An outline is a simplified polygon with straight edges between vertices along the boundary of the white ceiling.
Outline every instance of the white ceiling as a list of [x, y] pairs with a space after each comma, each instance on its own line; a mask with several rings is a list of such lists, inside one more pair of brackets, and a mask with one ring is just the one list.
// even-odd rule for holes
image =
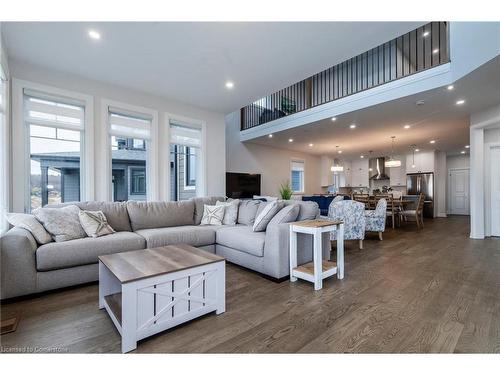
[[[278, 90], [405, 33], [420, 26], [423, 22], [314, 22], [232, 23], [110, 22], [101, 23], [63, 22], [7, 22], [2, 24], [6, 47], [10, 58], [25, 61], [52, 69], [159, 95], [204, 108], [224, 113], [229, 113], [270, 93]], [[89, 29], [97, 30], [102, 36], [100, 41], [91, 40], [87, 34]], [[236, 85], [230, 92], [223, 86], [228, 79]]]
[[[454, 90], [450, 91], [445, 87], [421, 93], [339, 116], [336, 122], [327, 119], [273, 134], [273, 138], [261, 137], [250, 141], [256, 143], [318, 155], [340, 156], [335, 152], [337, 144], [342, 151], [341, 157], [351, 159], [369, 155], [369, 150], [373, 150], [372, 156], [388, 156], [391, 151], [391, 136], [396, 136], [395, 145], [395, 153], [408, 153], [413, 143], [421, 150], [438, 150], [445, 151], [449, 154], [459, 154], [469, 142], [469, 122], [470, 114], [490, 107], [500, 102], [500, 57], [497, 57], [454, 84]], [[466, 103], [460, 107], [455, 104], [458, 99], [465, 99]], [[425, 104], [421, 106], [415, 105], [418, 100], [424, 100]], [[407, 123], [412, 127], [407, 130], [403, 128]], [[353, 123], [357, 126], [354, 130], [349, 127]], [[434, 145], [428, 142], [433, 139], [437, 141]], [[290, 138], [294, 139], [293, 143], [288, 143]]]

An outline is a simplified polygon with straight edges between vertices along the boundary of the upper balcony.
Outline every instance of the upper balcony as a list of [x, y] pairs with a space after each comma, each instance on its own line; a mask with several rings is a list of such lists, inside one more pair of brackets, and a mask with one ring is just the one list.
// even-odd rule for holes
[[449, 22], [431, 22], [410, 32], [314, 75], [279, 91], [266, 96], [242, 108], [240, 114], [241, 122], [240, 131], [248, 130], [275, 120], [319, 106], [423, 71], [450, 62], [449, 43]]

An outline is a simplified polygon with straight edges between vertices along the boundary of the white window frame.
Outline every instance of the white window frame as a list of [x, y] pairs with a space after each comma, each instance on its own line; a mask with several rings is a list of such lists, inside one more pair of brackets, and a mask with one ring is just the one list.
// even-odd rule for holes
[[[306, 161], [303, 159], [296, 158], [292, 158], [290, 161], [290, 187], [292, 188], [293, 194], [304, 194], [305, 192], [306, 166]], [[293, 165], [294, 161], [296, 163], [302, 163], [304, 168], [301, 186], [301, 191], [297, 191], [293, 190], [292, 177]]]
[[160, 148], [160, 156], [159, 166], [162, 183], [160, 196], [162, 200], [170, 201], [170, 164], [171, 160], [170, 149], [170, 123], [173, 123], [201, 130], [201, 145], [199, 149], [199, 157], [197, 160], [197, 169], [196, 174], [197, 183], [195, 188], [197, 197], [202, 197], [206, 195], [207, 188], [206, 173], [207, 168], [206, 143], [206, 123], [205, 121], [165, 112], [164, 133], [165, 137], [162, 137], [162, 143], [163, 147]]
[[107, 201], [113, 201], [112, 190], [112, 172], [111, 141], [109, 115], [109, 108], [114, 107], [125, 111], [134, 112], [150, 116], [152, 118], [151, 123], [150, 138], [147, 142], [147, 151], [148, 155], [146, 165], [146, 196], [148, 201], [154, 201], [159, 199], [158, 188], [158, 145], [158, 111], [153, 109], [134, 105], [103, 98], [101, 101], [101, 122], [105, 125], [101, 127], [102, 144], [101, 148], [104, 164], [101, 174], [99, 190], [103, 196], [103, 199]]
[[94, 100], [93, 96], [23, 80], [12, 78], [12, 156], [21, 155], [23, 157], [12, 157], [12, 175], [12, 196], [14, 212], [30, 212], [31, 208], [30, 195], [30, 153], [29, 132], [24, 120], [24, 89], [33, 90], [52, 95], [65, 97], [84, 102], [84, 130], [80, 148], [81, 152], [80, 163], [81, 168], [80, 195], [81, 201], [94, 200]]
[[4, 65], [0, 58], [0, 80], [2, 80], [0, 90], [2, 87], [6, 90], [1, 94], [3, 97], [3, 111], [0, 115], [4, 118], [1, 120], [3, 125], [0, 129], [0, 140], [3, 140], [0, 144], [0, 179], [1, 188], [0, 191], [0, 237], [6, 230], [7, 232], [9, 226], [3, 214], [4, 214], [3, 209], [8, 212], [10, 209], [9, 195], [10, 190], [9, 181], [11, 181], [10, 174], [10, 124], [9, 120], [10, 116], [9, 110], [10, 106], [9, 75], [7, 64]]
[[[190, 154], [189, 154], [185, 152], [184, 155], [185, 160], [184, 161], [184, 189], [187, 190], [195, 190], [196, 188], [197, 181], [195, 180], [196, 181], [195, 185], [193, 185], [189, 184], [189, 182], [186, 178], [187, 175], [188, 177], [188, 161], [190, 158]], [[190, 149], [194, 147], [185, 146], [185, 149]], [[196, 162], [198, 161], [195, 158]]]

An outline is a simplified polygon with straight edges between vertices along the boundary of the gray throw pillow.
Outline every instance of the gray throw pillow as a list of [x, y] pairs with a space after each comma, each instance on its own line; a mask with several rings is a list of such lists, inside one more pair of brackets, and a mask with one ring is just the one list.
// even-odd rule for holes
[[43, 226], [33, 215], [21, 213], [7, 213], [6, 216], [8, 222], [13, 226], [22, 228], [29, 231], [33, 236], [38, 244], [43, 244], [48, 243], [52, 241], [51, 235], [47, 232]]
[[216, 202], [216, 206], [224, 206], [225, 208], [224, 217], [222, 223], [222, 224], [227, 225], [235, 225], [238, 217], [238, 213], [239, 199], [235, 199], [237, 200], [232, 200], [228, 202], [224, 202], [218, 201]]
[[253, 228], [253, 232], [261, 232], [266, 230], [268, 224], [277, 213], [283, 208], [284, 202], [274, 201], [267, 204], [264, 208], [257, 216], [254, 223]]
[[42, 223], [44, 227], [52, 236], [56, 242], [60, 242], [87, 237], [86, 233], [82, 227], [79, 220], [79, 214], [80, 210], [75, 204], [60, 208], [39, 208], [33, 211], [33, 215]]
[[267, 226], [277, 224], [295, 222], [299, 214], [300, 209], [299, 205], [295, 204], [291, 204], [287, 206], [286, 206], [279, 211], [271, 220]]
[[114, 233], [115, 231], [108, 223], [106, 217], [102, 211], [83, 211], [83, 210], [79, 212], [79, 220], [81, 225], [88, 236], [94, 238], [105, 235]]
[[239, 205], [238, 212], [238, 223], [246, 225], [253, 225], [255, 220], [256, 215], [259, 205], [263, 202], [256, 200], [241, 200]]

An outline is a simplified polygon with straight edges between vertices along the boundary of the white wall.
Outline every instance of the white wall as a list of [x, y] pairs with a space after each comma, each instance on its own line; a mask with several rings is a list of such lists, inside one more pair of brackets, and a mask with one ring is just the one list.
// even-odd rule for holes
[[7, 93], [4, 99], [5, 103], [5, 115], [0, 121], [3, 121], [0, 127], [0, 234], [4, 231], [8, 229], [8, 225], [5, 219], [4, 213], [10, 210], [10, 205], [11, 179], [9, 178], [10, 174], [10, 152], [11, 148], [10, 141], [10, 73], [8, 63], [8, 58], [2, 35], [2, 23], [0, 23], [0, 63], [6, 76]]
[[491, 235], [491, 204], [490, 193], [491, 175], [490, 148], [493, 146], [500, 146], [500, 102], [499, 104], [481, 112], [477, 113], [471, 115], [470, 142], [470, 168], [471, 224], [471, 238], [481, 239]]
[[[93, 96], [94, 100], [95, 151], [95, 170], [96, 174], [95, 189], [95, 199], [106, 199], [106, 195], [98, 181], [102, 174], [102, 164], [104, 148], [100, 130], [104, 124], [105, 119], [101, 119], [101, 99], [107, 99], [124, 103], [153, 109], [159, 112], [159, 123], [160, 136], [165, 133], [166, 119], [165, 113], [206, 122], [207, 184], [206, 195], [220, 195], [225, 193], [225, 127], [223, 114], [201, 109], [165, 98], [101, 82], [91, 80], [71, 74], [49, 70], [44, 68], [15, 60], [11, 60], [9, 64], [12, 77]], [[161, 175], [167, 171], [160, 171], [160, 178], [163, 182]], [[14, 209], [19, 210], [19, 201]], [[20, 124], [13, 124], [14, 127]], [[19, 200], [15, 199], [15, 203]]]
[[305, 194], [322, 193], [321, 185], [321, 177], [320, 172], [321, 158], [319, 157], [283, 149], [270, 147], [247, 142], [245, 143], [241, 142], [239, 137], [240, 127], [240, 113], [237, 111], [226, 116], [226, 167], [228, 172], [259, 173], [262, 175], [262, 189], [261, 194], [266, 195], [277, 196], [279, 187], [283, 182], [290, 179], [290, 163], [293, 158], [300, 159], [305, 161]]

